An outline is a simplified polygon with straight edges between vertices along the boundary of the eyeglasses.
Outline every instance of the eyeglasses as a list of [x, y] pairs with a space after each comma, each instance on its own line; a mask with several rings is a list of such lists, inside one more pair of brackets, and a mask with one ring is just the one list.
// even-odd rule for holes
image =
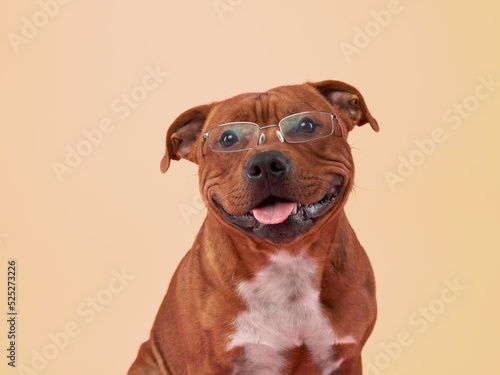
[[264, 143], [265, 139], [265, 135], [262, 130], [273, 127], [280, 128], [276, 132], [278, 138], [281, 142], [294, 143], [301, 143], [308, 142], [324, 138], [333, 134], [334, 130], [334, 120], [336, 116], [330, 113], [321, 111], [311, 111], [291, 115], [284, 118], [280, 121], [278, 125], [271, 125], [260, 128], [258, 124], [250, 122], [235, 122], [223, 124], [215, 127], [203, 135], [202, 140], [202, 145], [207, 139], [210, 149], [214, 152], [218, 152], [223, 153], [245, 151]]

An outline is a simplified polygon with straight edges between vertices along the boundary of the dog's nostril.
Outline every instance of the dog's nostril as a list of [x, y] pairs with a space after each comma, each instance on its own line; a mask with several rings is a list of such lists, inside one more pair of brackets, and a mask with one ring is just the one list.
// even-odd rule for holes
[[275, 174], [278, 174], [286, 169], [286, 167], [282, 164], [278, 162], [272, 162], [270, 166], [270, 171]]
[[262, 173], [262, 171], [260, 167], [258, 166], [254, 166], [248, 171], [248, 175], [251, 177], [259, 177]]

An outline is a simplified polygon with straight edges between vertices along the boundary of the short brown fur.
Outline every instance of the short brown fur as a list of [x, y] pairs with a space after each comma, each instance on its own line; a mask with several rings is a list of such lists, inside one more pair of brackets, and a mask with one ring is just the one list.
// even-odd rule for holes
[[[137, 357], [129, 371], [128, 375], [218, 375], [233, 374], [234, 365], [245, 356], [243, 348], [228, 349], [235, 318], [248, 308], [236, 289], [238, 282], [251, 280], [267, 263], [271, 254], [284, 249], [293, 254], [307, 249], [307, 254], [318, 266], [317, 288], [320, 292], [322, 311], [338, 337], [352, 336], [358, 338], [357, 343], [332, 345], [332, 353], [343, 360], [335, 375], [361, 375], [361, 350], [372, 330], [376, 319], [375, 283], [371, 265], [344, 212], [343, 207], [353, 186], [354, 166], [350, 148], [342, 131], [351, 131], [355, 126], [369, 123], [375, 131], [379, 130], [377, 121], [372, 117], [360, 92], [352, 86], [340, 81], [324, 81], [293, 86], [282, 86], [263, 93], [243, 94], [227, 100], [197, 107], [186, 111], [175, 120], [167, 132], [166, 151], [160, 169], [166, 173], [171, 160], [187, 159], [199, 165], [200, 191], [208, 210], [207, 217], [190, 250], [177, 268], [153, 326], [149, 340], [142, 344]], [[280, 187], [284, 193], [305, 205], [321, 200], [325, 186], [318, 187], [334, 173], [343, 177], [344, 185], [339, 201], [307, 231], [286, 243], [278, 243], [253, 237], [228, 222], [215, 202], [219, 202], [231, 215], [241, 215], [250, 210], [258, 203], [260, 193], [252, 190], [241, 172], [254, 154], [277, 150], [291, 162], [290, 176], [284, 179]], [[277, 124], [281, 118], [294, 113], [311, 110], [332, 112], [343, 125], [336, 128], [333, 136], [319, 141], [293, 145], [279, 142], [271, 133], [264, 144], [247, 151], [229, 155], [211, 152], [202, 136], [214, 126], [233, 121], [251, 121], [263, 126]], [[311, 375], [320, 373], [311, 356], [310, 348], [303, 346], [289, 351], [285, 375]]]

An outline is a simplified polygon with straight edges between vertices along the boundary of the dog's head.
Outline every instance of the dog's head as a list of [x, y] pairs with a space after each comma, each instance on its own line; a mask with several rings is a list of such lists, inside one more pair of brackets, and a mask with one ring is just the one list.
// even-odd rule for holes
[[166, 152], [161, 162], [161, 172], [166, 172], [172, 160], [187, 159], [199, 165], [200, 190], [210, 215], [214, 215], [230, 230], [237, 230], [261, 240], [277, 243], [291, 242], [312, 230], [317, 222], [330, 219], [340, 212], [353, 185], [354, 167], [347, 136], [354, 126], [369, 123], [375, 131], [379, 130], [377, 122], [371, 115], [360, 92], [355, 88], [343, 82], [329, 80], [316, 83], [279, 87], [264, 93], [254, 93], [244, 94], [222, 101], [189, 109], [178, 117], [168, 129], [166, 140]]

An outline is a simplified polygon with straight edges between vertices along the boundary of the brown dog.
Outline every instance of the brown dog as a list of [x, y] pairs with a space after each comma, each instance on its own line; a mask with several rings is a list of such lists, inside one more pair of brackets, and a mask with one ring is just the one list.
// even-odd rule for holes
[[128, 374], [196, 375], [361, 374], [361, 350], [372, 330], [376, 319], [375, 282], [370, 262], [347, 219], [343, 207], [353, 186], [354, 166], [346, 135], [356, 126], [369, 123], [375, 131], [379, 130], [377, 122], [370, 114], [363, 98], [357, 89], [339, 80], [276, 88], [264, 93], [243, 94], [227, 100], [193, 108], [180, 115], [169, 128], [166, 141], [166, 153], [161, 163], [161, 171], [166, 173], [171, 160], [187, 159], [199, 165], [199, 181], [201, 193], [208, 211], [206, 219], [192, 247], [175, 272], [147, 342], [143, 343]]

